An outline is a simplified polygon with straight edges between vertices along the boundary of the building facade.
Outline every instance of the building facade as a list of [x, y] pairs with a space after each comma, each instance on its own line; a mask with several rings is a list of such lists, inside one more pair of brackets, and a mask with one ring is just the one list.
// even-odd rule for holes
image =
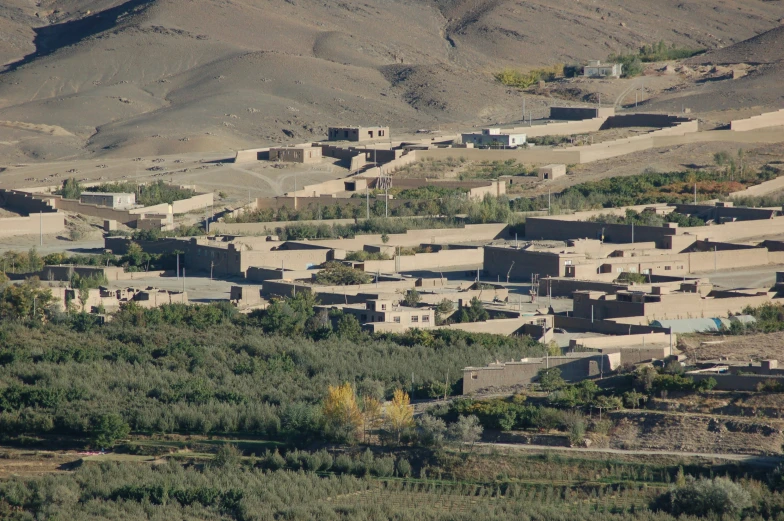
[[462, 143], [467, 145], [470, 144], [476, 147], [507, 148], [514, 148], [524, 145], [527, 139], [526, 134], [516, 134], [502, 133], [500, 128], [487, 128], [478, 133], [466, 133], [462, 134]]
[[603, 64], [598, 59], [593, 61], [590, 61], [588, 65], [584, 67], [583, 75], [586, 77], [605, 77], [620, 78], [623, 72], [622, 70], [623, 65], [619, 63], [607, 64]]
[[374, 126], [368, 127], [329, 127], [328, 132], [328, 137], [329, 141], [349, 141], [353, 142], [384, 141], [390, 141], [389, 127]]
[[[416, 308], [397, 305], [393, 300], [372, 299], [367, 301], [364, 307], [347, 306], [343, 307], [343, 311], [356, 317], [361, 325], [369, 324], [386, 323], [391, 324], [395, 328], [412, 328], [427, 329], [435, 327], [435, 310], [431, 308]], [[379, 327], [374, 327], [374, 331], [379, 331]]]
[[101, 206], [104, 206], [115, 209], [122, 209], [133, 208], [136, 204], [136, 197], [135, 193], [113, 193], [91, 192], [82, 192], [80, 198], [80, 202], [84, 204], [89, 204]]
[[311, 163], [320, 162], [322, 158], [322, 149], [319, 147], [282, 147], [280, 148], [271, 148], [269, 152], [269, 160], [273, 161], [303, 163]]

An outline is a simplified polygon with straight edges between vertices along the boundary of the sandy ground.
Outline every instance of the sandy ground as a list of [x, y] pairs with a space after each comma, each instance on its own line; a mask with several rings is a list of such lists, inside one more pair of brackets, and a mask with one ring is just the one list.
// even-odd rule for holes
[[[397, 132], [455, 124], [471, 125], [520, 120], [522, 94], [497, 82], [493, 75], [508, 66], [519, 70], [598, 59], [662, 40], [684, 47], [713, 49], [728, 46], [778, 26], [784, 13], [779, 3], [712, 0], [694, 3], [652, 3], [644, 0], [583, 2], [538, 0], [521, 4], [513, 0], [414, 0], [347, 2], [237, 0], [233, 3], [101, 0], [42, 1], [8, 0], [0, 5], [0, 64], [8, 64], [0, 74], [0, 159], [5, 163], [102, 157], [156, 157], [160, 155], [200, 153], [322, 138], [328, 125], [387, 123]], [[724, 95], [748, 84], [669, 75], [651, 69], [648, 80], [572, 82], [559, 90], [526, 93], [527, 108], [540, 118], [553, 102], [590, 103], [600, 96], [605, 105], [629, 106], [638, 90], [641, 97], [657, 96], [679, 110], [686, 95], [699, 97], [689, 105], [696, 112], [777, 105], [781, 94], [765, 86], [776, 85], [779, 70], [767, 69], [749, 77], [749, 96]]]

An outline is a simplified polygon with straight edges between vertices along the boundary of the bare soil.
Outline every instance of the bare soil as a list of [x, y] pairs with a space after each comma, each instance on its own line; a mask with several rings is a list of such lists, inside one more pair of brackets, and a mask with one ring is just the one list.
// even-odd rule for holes
[[[522, 4], [512, 0], [368, 0], [364, 2], [324, 2], [313, 0], [241, 0], [229, 3], [176, 0], [8, 0], [0, 6], [0, 64], [7, 64], [0, 74], [0, 158], [5, 162], [68, 160], [89, 157], [127, 157], [201, 153], [323, 138], [329, 125], [387, 123], [399, 134], [418, 129], [518, 121], [521, 117], [521, 93], [498, 84], [492, 75], [505, 67], [521, 69], [598, 59], [662, 39], [684, 47], [718, 49], [777, 27], [784, 13], [778, 2], [709, 1], [686, 3], [681, 2], [536, 0]], [[575, 83], [582, 94], [554, 93], [526, 94], [527, 106], [539, 118], [560, 95], [580, 104], [601, 94], [603, 103], [633, 103], [636, 80]], [[687, 106], [703, 111], [753, 106], [761, 108], [777, 103], [780, 89], [753, 88], [753, 95], [711, 95]], [[701, 84], [689, 77], [661, 77], [651, 70], [651, 96], [684, 81], [696, 94], [709, 89], [731, 92], [724, 80]], [[734, 80], [738, 86], [776, 86], [779, 69], [761, 69], [746, 80]], [[665, 101], [680, 108], [682, 102], [674, 97]]]

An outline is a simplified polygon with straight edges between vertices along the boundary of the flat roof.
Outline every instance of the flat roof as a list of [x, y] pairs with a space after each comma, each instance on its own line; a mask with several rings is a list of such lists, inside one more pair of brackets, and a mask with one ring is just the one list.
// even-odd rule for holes
[[86, 192], [86, 191], [81, 193], [81, 196], [87, 195], [91, 196], [95, 195], [104, 196], [127, 196], [134, 195], [136, 194], [132, 192], [128, 193], [105, 192]]

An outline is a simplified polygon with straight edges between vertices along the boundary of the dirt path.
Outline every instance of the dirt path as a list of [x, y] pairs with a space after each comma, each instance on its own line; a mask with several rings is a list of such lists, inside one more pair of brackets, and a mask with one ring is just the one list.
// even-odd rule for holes
[[742, 454], [710, 453], [675, 451], [633, 450], [627, 450], [607, 448], [579, 448], [536, 445], [511, 444], [507, 443], [488, 443], [482, 442], [474, 445], [482, 447], [496, 448], [500, 447], [521, 450], [554, 451], [581, 453], [588, 453], [626, 455], [656, 456], [695, 457], [709, 459], [716, 459], [745, 462], [767, 467], [775, 467], [784, 461], [784, 456], [765, 456]]

